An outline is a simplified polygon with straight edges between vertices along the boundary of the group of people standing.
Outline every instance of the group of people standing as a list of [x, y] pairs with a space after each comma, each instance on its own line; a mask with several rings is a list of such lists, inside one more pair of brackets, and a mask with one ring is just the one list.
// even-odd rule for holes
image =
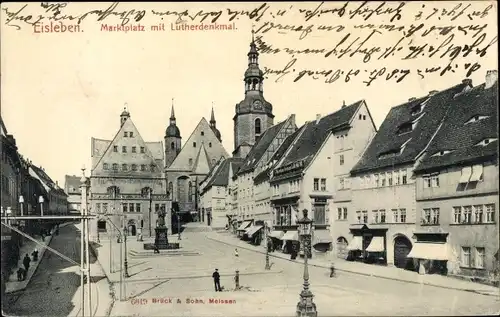
[[[26, 279], [28, 270], [29, 270], [30, 264], [32, 260], [28, 254], [27, 253], [23, 259], [23, 266], [18, 268], [17, 275], [18, 281], [23, 281]], [[33, 260], [34, 262], [38, 261], [38, 250], [36, 249], [32, 252]]]

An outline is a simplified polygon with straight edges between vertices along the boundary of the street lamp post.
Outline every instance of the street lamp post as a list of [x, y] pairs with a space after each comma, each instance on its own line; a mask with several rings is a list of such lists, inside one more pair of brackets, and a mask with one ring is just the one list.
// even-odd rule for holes
[[148, 195], [149, 193], [149, 222], [149, 236], [152, 237], [152, 226], [151, 222], [152, 206], [152, 188], [149, 188]]
[[297, 221], [299, 231], [300, 239], [301, 237], [304, 253], [304, 271], [303, 278], [304, 280], [303, 289], [300, 294], [300, 299], [297, 304], [296, 315], [298, 317], [317, 317], [316, 305], [313, 301], [314, 296], [310, 290], [309, 287], [308, 258], [309, 256], [311, 234], [313, 221], [307, 217], [308, 211], [304, 208], [303, 213], [304, 217], [300, 220]]
[[126, 226], [125, 225], [123, 229], [124, 243], [124, 251], [125, 255], [124, 262], [124, 270], [123, 274], [125, 278], [126, 278], [130, 277], [128, 272], [128, 268], [127, 251], [127, 242], [128, 230]]
[[265, 266], [265, 270], [270, 270], [269, 255], [269, 241], [270, 237], [268, 235], [268, 226], [266, 221], [265, 224], [265, 229], [266, 247], [266, 253], [265, 262], [266, 260]]

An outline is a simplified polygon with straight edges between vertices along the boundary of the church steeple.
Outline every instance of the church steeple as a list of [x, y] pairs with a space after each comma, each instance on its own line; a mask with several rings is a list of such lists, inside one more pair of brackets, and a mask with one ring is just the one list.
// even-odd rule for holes
[[176, 123], [176, 121], [174, 109], [174, 98], [172, 98], [171, 112], [170, 121], [170, 125], [175, 125]]
[[211, 117], [210, 121], [210, 125], [211, 127], [215, 127], [216, 126], [216, 122], [214, 112], [213, 103], [212, 101]]
[[216, 127], [216, 122], [214, 112], [213, 101], [212, 104], [211, 116], [210, 123], [210, 127], [219, 141], [222, 142], [221, 138], [221, 134], [219, 130]]
[[254, 35], [255, 32], [252, 26], [252, 40], [250, 44], [250, 50], [247, 55], [248, 57], [248, 67], [245, 73], [245, 92], [246, 94], [250, 92], [256, 92], [261, 94], [263, 90], [263, 73], [260, 69], [258, 63], [258, 58], [259, 54], [256, 47]]

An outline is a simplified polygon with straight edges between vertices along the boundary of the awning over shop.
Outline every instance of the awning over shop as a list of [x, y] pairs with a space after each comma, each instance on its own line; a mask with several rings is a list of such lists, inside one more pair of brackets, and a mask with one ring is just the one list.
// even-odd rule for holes
[[411, 249], [410, 253], [406, 256], [409, 258], [421, 259], [432, 260], [441, 260], [448, 261], [449, 259], [448, 245], [445, 243], [426, 243], [418, 242], [413, 245], [412, 251]]
[[243, 221], [243, 223], [239, 226], [241, 227], [238, 227], [237, 231], [246, 231], [246, 229], [250, 226], [252, 222], [251, 220], [246, 220], [248, 221]]
[[269, 233], [268, 236], [273, 237], [279, 239], [281, 239], [284, 234], [282, 231], [273, 231]]
[[287, 240], [294, 241], [298, 241], [298, 232], [296, 231], [288, 231], [282, 236], [281, 240]]
[[332, 237], [330, 236], [330, 232], [327, 230], [317, 230], [319, 231], [314, 231], [313, 245], [319, 244], [322, 243], [332, 243], [333, 241]]
[[248, 228], [247, 229], [245, 233], [246, 235], [250, 237], [254, 235], [256, 233], [261, 229], [264, 227], [262, 226], [252, 226]]
[[384, 238], [382, 237], [376, 236], [374, 237], [373, 237], [369, 245], [366, 249], [366, 251], [371, 252], [382, 252], [385, 250], [384, 247]]
[[362, 250], [362, 236], [354, 236], [353, 238], [347, 247], [348, 250], [353, 251], [358, 250]]

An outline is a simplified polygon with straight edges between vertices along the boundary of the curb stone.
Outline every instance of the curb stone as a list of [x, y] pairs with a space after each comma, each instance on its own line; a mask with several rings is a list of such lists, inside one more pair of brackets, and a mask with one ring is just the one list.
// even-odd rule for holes
[[[479, 291], [475, 290], [456, 287], [445, 286], [427, 282], [420, 282], [391, 277], [384, 276], [371, 273], [366, 273], [349, 270], [336, 268], [336, 271], [345, 272], [360, 275], [380, 278], [402, 282], [416, 284], [421, 284], [440, 288], [470, 292], [482, 295], [498, 297], [498, 294], [493, 294]], [[228, 245], [235, 246], [237, 245], [231, 243], [219, 240], [216, 238], [206, 236], [207, 238], [214, 241]], [[238, 245], [238, 247], [244, 249], [255, 252], [264, 254], [265, 252], [247, 247]], [[269, 253], [269, 256], [282, 259], [291, 262], [298, 263], [298, 262], [275, 255]], [[312, 267], [329, 268], [329, 266], [309, 263]]]

